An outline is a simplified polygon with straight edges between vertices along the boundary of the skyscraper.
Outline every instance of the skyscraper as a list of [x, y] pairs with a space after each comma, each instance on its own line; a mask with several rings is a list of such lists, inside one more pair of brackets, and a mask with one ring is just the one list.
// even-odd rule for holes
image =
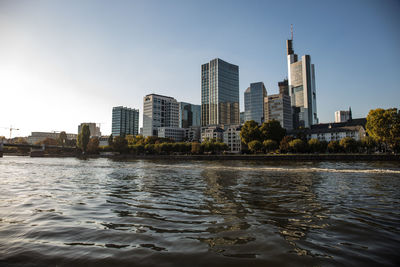
[[202, 126], [215, 125], [222, 125], [239, 124], [239, 67], [224, 61], [218, 58], [216, 58], [207, 63], [203, 64], [201, 68], [201, 120]]
[[280, 122], [281, 126], [287, 130], [291, 130], [293, 127], [292, 115], [291, 104], [291, 99], [288, 93], [288, 80], [283, 81], [278, 83], [279, 89], [279, 94], [270, 95], [264, 98], [264, 103], [265, 121], [276, 120]]
[[158, 127], [166, 127], [179, 128], [179, 105], [176, 99], [171, 97], [154, 94], [149, 94], [144, 97], [143, 120], [143, 136], [158, 136]]
[[298, 57], [293, 50], [293, 36], [291, 40], [287, 40], [287, 50], [288, 72], [289, 83], [288, 84], [289, 94], [291, 98], [292, 111], [293, 115], [293, 126], [295, 129], [299, 127], [309, 127], [314, 124], [318, 123], [316, 103], [315, 73], [314, 68], [314, 64], [311, 64], [311, 57], [308, 55], [304, 55], [299, 62]]
[[194, 126], [196, 126], [200, 127], [201, 125], [201, 107], [200, 105], [196, 105], [184, 102], [179, 102], [179, 127], [182, 128], [186, 128]]
[[244, 121], [253, 120], [259, 124], [264, 123], [264, 99], [267, 95], [267, 92], [263, 82], [258, 82], [256, 83], [251, 83], [244, 93], [244, 109], [245, 107]]
[[139, 110], [120, 106], [116, 107], [113, 107], [112, 114], [112, 135], [114, 136], [137, 135], [139, 127]]

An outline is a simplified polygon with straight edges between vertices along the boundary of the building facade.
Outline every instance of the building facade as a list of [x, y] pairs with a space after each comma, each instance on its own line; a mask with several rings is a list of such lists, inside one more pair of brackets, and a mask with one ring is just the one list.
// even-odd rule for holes
[[281, 126], [287, 130], [293, 130], [293, 120], [291, 103], [291, 99], [288, 93], [288, 80], [281, 81], [283, 82], [278, 82], [279, 90], [279, 94], [270, 95], [264, 98], [264, 113], [265, 121], [276, 120], [280, 122]]
[[149, 94], [144, 97], [143, 118], [143, 137], [152, 136], [158, 136], [158, 127], [166, 127], [179, 128], [179, 104], [176, 99], [171, 97], [154, 94]]
[[264, 99], [267, 95], [267, 92], [263, 82], [258, 82], [256, 83], [251, 83], [249, 87], [245, 90], [244, 95], [244, 106], [245, 110], [244, 119], [245, 122], [251, 120], [253, 120], [259, 124], [264, 123]]
[[116, 107], [113, 107], [112, 114], [112, 135], [115, 136], [138, 135], [139, 125], [139, 110], [120, 106]]
[[[31, 132], [31, 135], [27, 137], [27, 142], [30, 144], [35, 144], [44, 140], [47, 138], [49, 138], [57, 140], [59, 137], [60, 132]], [[67, 133], [67, 139], [72, 140], [77, 138], [77, 134], [75, 134]]]
[[97, 127], [96, 123], [88, 123], [84, 122], [86, 123], [81, 123], [78, 127], [78, 134], [81, 133], [81, 128], [82, 130], [83, 125], [88, 125], [89, 127], [90, 132], [91, 136], [95, 137], [99, 137], [101, 136], [100, 127]]
[[201, 133], [201, 127], [190, 127], [188, 128], [183, 128], [184, 130], [184, 141], [193, 142], [198, 142], [201, 140], [201, 136], [200, 131]]
[[218, 58], [206, 63], [201, 66], [201, 122], [202, 126], [239, 124], [239, 67], [224, 61]]
[[230, 153], [240, 153], [242, 148], [242, 144], [240, 136], [241, 126], [237, 125], [238, 126], [230, 126], [226, 128], [223, 134], [223, 142], [228, 145]]
[[210, 139], [223, 140], [223, 136], [224, 130], [221, 128], [217, 126], [211, 126], [207, 127], [202, 127], [201, 132], [201, 142], [203, 142], [207, 139]]
[[181, 128], [196, 127], [200, 127], [201, 125], [201, 105], [196, 105], [184, 102], [179, 102], [179, 127]]
[[157, 131], [158, 135], [158, 137], [163, 138], [168, 138], [172, 139], [177, 142], [179, 142], [183, 141], [184, 137], [185, 130], [181, 128], [173, 127], [158, 127]]
[[287, 50], [288, 72], [288, 89], [291, 100], [293, 119], [293, 128], [304, 127], [309, 128], [310, 126], [318, 123], [316, 100], [315, 73], [314, 64], [311, 64], [311, 58], [308, 54], [303, 56], [299, 62], [297, 54], [294, 53], [293, 48], [293, 39], [287, 41]]
[[352, 114], [351, 109], [350, 107], [348, 111], [336, 111], [335, 114], [335, 123], [346, 122], [352, 119]]

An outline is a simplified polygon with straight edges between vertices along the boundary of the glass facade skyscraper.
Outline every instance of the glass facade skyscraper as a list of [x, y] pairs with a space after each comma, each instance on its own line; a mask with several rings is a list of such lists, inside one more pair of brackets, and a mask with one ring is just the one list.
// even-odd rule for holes
[[112, 135], [115, 136], [138, 135], [139, 123], [139, 110], [120, 106], [116, 107], [113, 107], [112, 114]]
[[267, 95], [267, 92], [263, 82], [259, 82], [255, 83], [251, 83], [250, 86], [246, 90], [244, 94], [244, 108], [245, 106], [244, 121], [253, 120], [259, 124], [264, 123], [264, 99]]
[[179, 127], [182, 128], [196, 127], [196, 126], [200, 127], [201, 125], [201, 107], [200, 105], [196, 105], [184, 102], [179, 102]]
[[301, 61], [298, 61], [298, 57], [293, 50], [293, 40], [287, 40], [288, 75], [289, 93], [291, 100], [293, 119], [293, 128], [296, 129], [299, 127], [305, 127], [307, 128], [314, 124], [318, 123], [316, 103], [315, 72], [314, 69], [314, 64], [311, 64], [311, 57], [307, 55], [302, 56]]
[[216, 58], [207, 63], [203, 64], [201, 68], [201, 122], [202, 126], [239, 124], [239, 67], [224, 61], [218, 58]]

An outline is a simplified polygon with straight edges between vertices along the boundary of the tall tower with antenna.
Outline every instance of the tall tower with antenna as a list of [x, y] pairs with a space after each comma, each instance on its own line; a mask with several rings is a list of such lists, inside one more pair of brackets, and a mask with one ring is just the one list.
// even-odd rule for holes
[[294, 53], [293, 44], [293, 25], [291, 25], [291, 39], [286, 41], [287, 49], [288, 75], [288, 80], [289, 94], [291, 98], [291, 102], [293, 119], [293, 128], [296, 129], [300, 127], [305, 127], [307, 128], [314, 124], [318, 123], [316, 103], [315, 73], [314, 68], [314, 64], [311, 64], [311, 59], [310, 55], [305, 55], [301, 57], [301, 60], [298, 60], [298, 56]]

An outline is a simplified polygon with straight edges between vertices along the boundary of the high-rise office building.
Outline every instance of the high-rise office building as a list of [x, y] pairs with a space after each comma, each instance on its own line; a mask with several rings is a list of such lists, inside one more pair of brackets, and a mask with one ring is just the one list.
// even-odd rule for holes
[[239, 124], [239, 67], [224, 61], [218, 58], [206, 63], [201, 66], [201, 122], [202, 126], [215, 125], [224, 125]]
[[139, 125], [139, 110], [120, 106], [116, 107], [113, 107], [112, 114], [112, 135], [115, 136], [138, 135]]
[[182, 128], [187, 128], [195, 126], [201, 127], [201, 107], [200, 105], [196, 105], [184, 102], [179, 102], [179, 127]]
[[154, 94], [149, 94], [144, 97], [143, 120], [143, 137], [152, 136], [158, 136], [158, 128], [161, 127], [179, 128], [179, 104], [176, 99], [171, 97]]
[[287, 41], [287, 50], [288, 72], [288, 79], [289, 77], [288, 86], [289, 94], [291, 98], [292, 111], [293, 115], [293, 126], [295, 129], [299, 127], [309, 127], [314, 124], [318, 123], [316, 100], [315, 73], [314, 64], [311, 64], [311, 57], [308, 55], [304, 55], [299, 62], [298, 57], [293, 50], [293, 38]]
[[251, 83], [249, 87], [245, 90], [244, 95], [244, 105], [245, 109], [244, 120], [245, 121], [253, 120], [259, 124], [264, 123], [264, 99], [267, 95], [267, 92], [263, 82], [259, 82], [255, 83]]
[[81, 133], [81, 128], [82, 130], [83, 125], [88, 125], [90, 132], [91, 136], [98, 137], [100, 137], [101, 136], [100, 127], [97, 127], [96, 123], [92, 123], [91, 122], [87, 123], [81, 123], [78, 127], [78, 134]]

